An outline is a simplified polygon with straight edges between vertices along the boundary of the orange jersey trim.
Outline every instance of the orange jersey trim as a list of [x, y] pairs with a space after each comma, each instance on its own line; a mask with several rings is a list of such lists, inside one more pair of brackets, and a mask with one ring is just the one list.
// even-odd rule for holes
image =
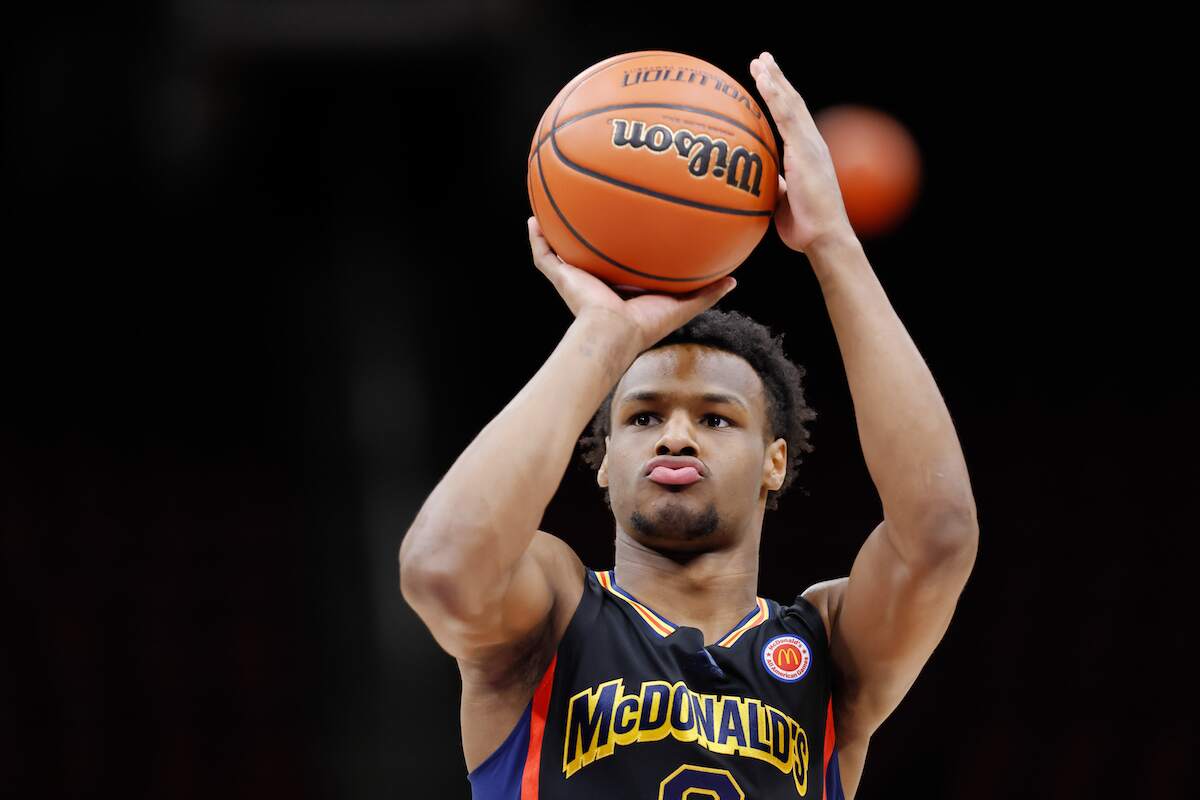
[[675, 630], [674, 626], [634, 599], [615, 586], [612, 580], [611, 571], [595, 572], [602, 587], [634, 609], [654, 631], [664, 638], [669, 635]]
[[536, 690], [532, 703], [529, 737], [526, 759], [522, 774], [520, 800], [539, 800], [540, 761], [545, 723], [547, 718], [557, 659], [557, 652], [546, 669]]
[[765, 621], [769, 618], [769, 607], [766, 601], [761, 597], [757, 597], [756, 601], [758, 608], [757, 612], [749, 619], [729, 633], [721, 640], [716, 645], [726, 647], [730, 647], [743, 635], [748, 631]]
[[[611, 570], [594, 572], [603, 588], [633, 608], [654, 632], [665, 638], [673, 632], [676, 626], [619, 588], [613, 580]], [[716, 643], [717, 646], [730, 647], [748, 631], [766, 621], [770, 614], [768, 602], [763, 597], [756, 597], [756, 610], [751, 616]]]

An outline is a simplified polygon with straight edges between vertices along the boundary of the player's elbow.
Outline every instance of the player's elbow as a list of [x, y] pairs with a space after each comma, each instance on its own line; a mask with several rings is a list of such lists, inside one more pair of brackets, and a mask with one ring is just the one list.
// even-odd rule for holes
[[973, 568], [978, 551], [979, 527], [973, 507], [943, 506], [929, 511], [919, 522], [917, 535], [910, 539], [907, 549], [909, 565], [916, 571], [945, 573], [947, 570], [967, 576]]
[[430, 571], [428, 567], [428, 560], [421, 552], [420, 533], [415, 525], [408, 530], [402, 541], [398, 553], [398, 561], [399, 583], [402, 596], [411, 605], [430, 579]]
[[400, 574], [400, 590], [405, 601], [424, 618], [430, 612], [465, 624], [482, 616], [487, 606], [469, 588], [468, 583], [458, 571], [442, 569], [433, 566], [406, 561], [401, 563]]
[[399, 586], [402, 597], [413, 607], [418, 603], [420, 598], [429, 594], [429, 588], [433, 579], [430, 571], [423, 566], [418, 559], [407, 553], [402, 545], [399, 555], [398, 571], [399, 575]]
[[432, 613], [466, 623], [479, 618], [487, 612], [488, 602], [482, 595], [477, 572], [468, 569], [459, 561], [430, 554], [415, 545], [406, 549], [402, 544], [399, 555], [399, 579], [401, 595], [408, 604], [421, 615]]

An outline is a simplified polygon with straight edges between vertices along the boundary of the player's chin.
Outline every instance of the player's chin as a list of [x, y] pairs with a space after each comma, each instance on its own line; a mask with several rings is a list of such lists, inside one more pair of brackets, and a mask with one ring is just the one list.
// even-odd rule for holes
[[674, 490], [656, 486], [649, 489], [637, 497], [636, 504], [647, 511], [654, 511], [661, 512], [672, 507], [683, 509], [688, 509], [690, 513], [697, 513], [710, 502], [711, 498], [706, 493], [694, 488], [687, 488], [680, 490]]
[[658, 497], [638, 502], [628, 519], [628, 530], [635, 533], [643, 543], [654, 548], [681, 551], [710, 549], [711, 542], [720, 539], [722, 527], [720, 514], [715, 504], [709, 498], [699, 502], [685, 500], [686, 494], [670, 495], [663, 493]]

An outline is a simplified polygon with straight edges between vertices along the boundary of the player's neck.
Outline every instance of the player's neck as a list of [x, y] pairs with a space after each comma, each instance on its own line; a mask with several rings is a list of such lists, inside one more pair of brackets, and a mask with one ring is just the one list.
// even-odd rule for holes
[[709, 641], [724, 633], [756, 606], [758, 567], [758, 539], [743, 542], [733, 548], [701, 553], [682, 559], [677, 555], [668, 556], [639, 543], [619, 529], [616, 538], [615, 579], [621, 588], [676, 624], [700, 629]]

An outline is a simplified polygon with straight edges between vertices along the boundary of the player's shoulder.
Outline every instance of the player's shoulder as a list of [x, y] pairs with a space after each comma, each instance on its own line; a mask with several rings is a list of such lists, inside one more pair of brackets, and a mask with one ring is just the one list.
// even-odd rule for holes
[[538, 529], [529, 545], [529, 554], [542, 568], [556, 593], [561, 589], [577, 594], [586, 574], [586, 568], [574, 549], [559, 537]]
[[824, 625], [827, 641], [831, 641], [831, 634], [835, 620], [840, 610], [845, 588], [848, 582], [848, 576], [824, 581], [811, 585], [798, 596], [797, 600], [805, 600], [815, 608]]
[[539, 529], [535, 533], [528, 550], [528, 555], [539, 565], [553, 596], [551, 627], [555, 644], [560, 640], [581, 600], [586, 586], [587, 569], [573, 548], [559, 537]]
[[550, 596], [537, 604], [544, 609], [543, 616], [525, 626], [523, 635], [513, 638], [486, 637], [469, 655], [458, 657], [465, 684], [482, 684], [489, 693], [514, 688], [520, 693], [532, 687], [554, 654], [581, 599], [586, 581], [586, 571], [577, 555], [565, 541], [545, 531], [537, 530], [522, 557], [527, 571], [531, 567], [540, 574], [541, 592], [549, 591]]

